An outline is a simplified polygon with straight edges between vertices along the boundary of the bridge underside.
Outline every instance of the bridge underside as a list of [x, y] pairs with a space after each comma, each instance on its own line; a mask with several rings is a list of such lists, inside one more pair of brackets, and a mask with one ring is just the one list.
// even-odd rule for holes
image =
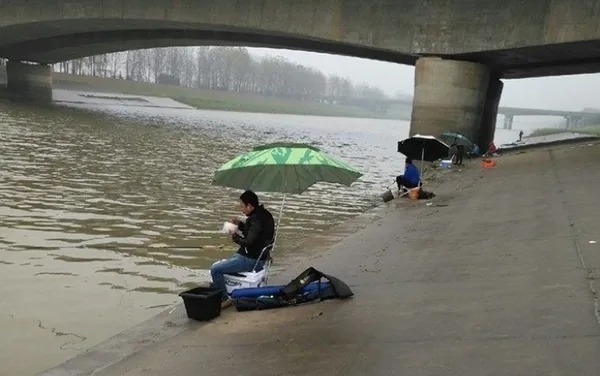
[[50, 64], [72, 59], [112, 52], [157, 47], [207, 45], [237, 45], [295, 49], [343, 55], [413, 65], [420, 56], [438, 56], [453, 60], [477, 62], [485, 65], [500, 78], [519, 78], [600, 72], [600, 39], [514, 48], [454, 54], [431, 54], [394, 50], [335, 40], [314, 38], [304, 35], [252, 29], [156, 20], [92, 19], [88, 20], [70, 20], [39, 22], [0, 27], [0, 56], [12, 60]]
[[453, 59], [479, 62], [500, 73], [501, 77], [510, 79], [521, 78], [596, 73], [600, 72], [600, 39], [584, 41], [517, 48], [510, 49], [467, 53], [448, 56]]
[[406, 53], [364, 45], [347, 43], [333, 40], [316, 38], [298, 34], [290, 34], [279, 32], [268, 32], [247, 28], [223, 27], [161, 21], [121, 20], [101, 20], [46, 22], [0, 27], [0, 56], [12, 60], [35, 62], [42, 64], [51, 64], [68, 60], [101, 54], [136, 49], [175, 46], [225, 45], [283, 48], [327, 53], [364, 58], [410, 65], [414, 65], [418, 57], [416, 54]]
[[0, 57], [9, 58], [14, 68], [8, 71], [9, 91], [26, 97], [33, 93], [44, 92], [43, 98], [47, 98], [51, 81], [50, 70], [23, 66], [18, 62], [34, 62], [43, 66], [67, 60], [111, 52], [157, 47], [207, 45], [235, 45], [295, 49], [351, 56], [417, 66], [411, 128], [411, 133], [427, 133], [436, 135], [446, 130], [462, 131], [474, 139], [484, 148], [493, 138], [499, 99], [502, 89], [501, 78], [519, 78], [600, 72], [600, 39], [464, 53], [419, 53], [381, 47], [366, 43], [353, 43], [343, 39], [317, 38], [303, 34], [194, 23], [152, 20], [102, 19], [80, 19], [29, 23], [0, 27]]

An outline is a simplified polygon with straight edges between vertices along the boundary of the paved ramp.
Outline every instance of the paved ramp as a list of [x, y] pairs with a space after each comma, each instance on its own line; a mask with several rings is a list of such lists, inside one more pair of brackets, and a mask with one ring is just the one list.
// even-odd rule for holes
[[53, 101], [56, 103], [92, 105], [115, 106], [153, 107], [180, 109], [195, 109], [190, 106], [166, 97], [159, 97], [113, 93], [84, 91], [53, 89]]
[[597, 314], [595, 270], [600, 264], [599, 204], [595, 193], [600, 185], [600, 145], [591, 146], [560, 146], [553, 150], [539, 149], [522, 154], [499, 158], [496, 169], [482, 170], [473, 162], [462, 172], [454, 171], [451, 180], [435, 191], [439, 194], [429, 207], [425, 202], [398, 201], [380, 218], [318, 257], [300, 263], [286, 275], [277, 278], [284, 282], [311, 264], [349, 283], [357, 294], [351, 301], [327, 302], [301, 307], [241, 314], [231, 310], [212, 323], [189, 329], [164, 342], [154, 345], [98, 373], [105, 375], [412, 375], [600, 375], [600, 327]]

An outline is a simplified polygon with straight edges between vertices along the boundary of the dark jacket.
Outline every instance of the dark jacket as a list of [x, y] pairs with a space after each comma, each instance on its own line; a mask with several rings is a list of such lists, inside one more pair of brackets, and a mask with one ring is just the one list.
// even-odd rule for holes
[[[243, 234], [243, 238], [235, 233], [232, 238], [234, 242], [240, 245], [239, 254], [255, 259], [258, 259], [263, 248], [272, 242], [275, 234], [275, 226], [272, 214], [261, 205], [250, 213], [245, 223], [239, 223], [239, 229]], [[264, 254], [261, 259], [267, 259], [269, 254]]]

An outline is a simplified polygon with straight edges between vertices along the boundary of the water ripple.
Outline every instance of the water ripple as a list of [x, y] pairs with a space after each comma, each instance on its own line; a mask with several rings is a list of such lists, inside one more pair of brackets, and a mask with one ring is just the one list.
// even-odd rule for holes
[[[407, 133], [407, 123], [399, 121], [312, 117], [138, 108], [94, 107], [100, 114], [72, 108], [44, 108], [44, 121], [36, 121], [27, 107], [12, 106], [2, 103], [0, 109], [3, 113], [2, 168], [0, 175], [0, 212], [4, 218], [0, 233], [0, 239], [20, 249], [32, 246], [47, 248], [85, 244], [87, 248], [107, 249], [124, 254], [145, 254], [157, 244], [169, 251], [151, 257], [179, 266], [207, 268], [213, 260], [207, 256], [205, 248], [231, 249], [230, 241], [217, 232], [223, 219], [236, 214], [236, 198], [239, 192], [211, 185], [212, 173], [222, 163], [257, 144], [283, 139], [317, 144], [325, 151], [349, 161], [364, 172], [364, 176], [350, 188], [327, 184], [317, 184], [304, 194], [288, 198], [282, 222], [279, 249], [292, 248], [303, 237], [297, 235], [318, 233], [370, 207], [384, 186], [390, 183], [402, 162], [395, 150], [395, 141]], [[265, 193], [262, 200], [276, 213], [282, 195]], [[197, 251], [182, 251], [181, 243]]]
[[[207, 270], [214, 261], [229, 256], [234, 250], [231, 239], [219, 232], [223, 220], [239, 214], [236, 201], [240, 191], [211, 185], [213, 171], [228, 160], [258, 144], [281, 140], [312, 143], [358, 167], [365, 175], [351, 187], [319, 183], [303, 194], [288, 197], [278, 240], [276, 269], [281, 268], [285, 256], [294, 257], [289, 250], [308, 237], [325, 232], [333, 226], [373, 206], [382, 190], [402, 166], [402, 158], [396, 151], [396, 141], [407, 135], [408, 123], [397, 121], [234, 113], [209, 111], [82, 105], [71, 107], [47, 106], [34, 107], [0, 100], [0, 297], [0, 311], [23, 319], [19, 327], [11, 321], [0, 348], [13, 349], [12, 341], [23, 337], [30, 325], [40, 339], [44, 335], [35, 324], [40, 320], [49, 327], [83, 335], [86, 341], [79, 346], [89, 346], [152, 315], [179, 300], [177, 293], [209, 278]], [[28, 341], [26, 359], [37, 358], [50, 350], [46, 341]], [[277, 215], [282, 196], [278, 194], [260, 194], [264, 203]]]

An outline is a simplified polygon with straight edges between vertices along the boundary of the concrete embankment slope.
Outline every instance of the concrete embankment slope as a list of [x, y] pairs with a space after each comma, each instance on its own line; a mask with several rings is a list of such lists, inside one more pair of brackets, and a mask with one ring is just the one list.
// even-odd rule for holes
[[301, 307], [244, 313], [229, 310], [211, 324], [194, 326], [102, 370], [97, 375], [535, 375], [600, 375], [600, 326], [598, 320], [595, 277], [600, 261], [599, 205], [595, 195], [600, 182], [600, 143], [583, 143], [531, 150], [526, 153], [501, 157], [496, 168], [482, 171], [475, 161], [462, 172], [453, 172], [452, 179], [435, 191], [439, 194], [428, 207], [424, 201], [395, 200], [382, 216], [317, 257], [305, 258], [274, 282], [285, 282], [308, 266], [314, 266], [349, 283], [357, 296], [344, 302], [325, 302]]
[[195, 109], [192, 107], [176, 101], [170, 98], [135, 95], [130, 95], [114, 93], [107, 93], [54, 89], [53, 92], [53, 99], [54, 103], [95, 105], [112, 106], [158, 107], [162, 108], [185, 109]]
[[598, 135], [575, 132], [564, 132], [539, 136], [529, 137], [526, 138], [521, 141], [517, 141], [509, 144], [503, 144], [498, 147], [498, 152], [506, 152], [521, 151], [533, 148], [537, 148], [546, 146], [557, 146], [563, 144], [572, 144], [573, 142], [594, 141], [599, 139]]

